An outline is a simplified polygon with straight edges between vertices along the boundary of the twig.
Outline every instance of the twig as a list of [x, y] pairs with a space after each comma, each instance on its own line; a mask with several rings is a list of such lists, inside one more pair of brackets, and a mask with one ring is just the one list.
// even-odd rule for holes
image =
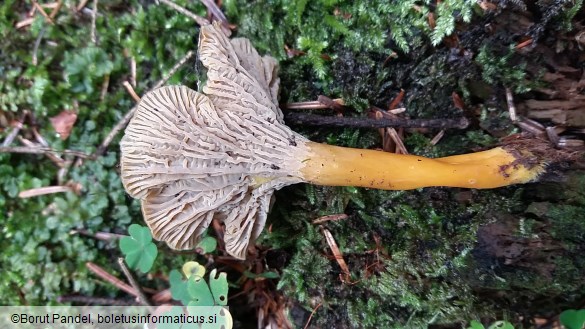
[[403, 99], [405, 95], [405, 93], [404, 89], [401, 89], [399, 93], [391, 102], [388, 107], [388, 111], [394, 110], [400, 102], [402, 102]]
[[525, 132], [527, 132], [532, 134], [536, 136], [541, 136], [545, 134], [545, 127], [537, 121], [521, 116], [520, 119], [515, 124], [519, 127]]
[[226, 17], [214, 0], [200, 0], [200, 2], [204, 4], [208, 10], [209, 13], [211, 13], [211, 17], [216, 19], [221, 22], [221, 26], [223, 31], [228, 37], [231, 35], [231, 31]]
[[[329, 104], [325, 104], [319, 101], [307, 101], [305, 102], [298, 102], [290, 103], [282, 105], [283, 110], [284, 109], [295, 110], [302, 110], [321, 109], [325, 109], [330, 108]], [[333, 99], [333, 103], [334, 102], [339, 105], [343, 106], [345, 104], [344, 103], [343, 99]]]
[[547, 127], [545, 130], [548, 138], [550, 142], [554, 145], [555, 148], [559, 148], [560, 138], [556, 132], [554, 127]]
[[136, 85], [136, 78], [137, 72], [136, 61], [134, 57], [131, 57], [130, 60], [130, 70], [131, 72], [130, 83], [135, 89]]
[[328, 97], [323, 95], [319, 95], [317, 101], [322, 104], [326, 105], [327, 107], [335, 110], [339, 112], [341, 112], [344, 110], [343, 101], [337, 101]]
[[52, 24], [54, 23], [50, 16], [46, 13], [42, 7], [37, 1], [33, 0], [32, 3], [36, 10], [45, 18], [48, 23]]
[[395, 115], [398, 114], [405, 112], [406, 112], [406, 108], [404, 107], [399, 107], [401, 108], [397, 108], [390, 110], [387, 111], [388, 113], [395, 114]]
[[465, 129], [469, 123], [466, 118], [454, 119], [392, 119], [384, 118], [380, 119], [370, 118], [359, 118], [341, 117], [323, 116], [305, 113], [291, 113], [285, 114], [285, 120], [290, 124], [317, 126], [347, 127], [362, 128], [376, 128], [395, 127], [414, 128], [461, 129]]
[[515, 107], [512, 93], [510, 89], [508, 88], [505, 89], [506, 94], [506, 98], [509, 112], [510, 118], [514, 123], [517, 122], [516, 108]]
[[50, 186], [30, 189], [22, 191], [18, 194], [19, 198], [27, 198], [44, 195], [57, 193], [61, 193], [65, 192], [74, 191], [72, 187], [66, 185], [64, 186]]
[[[48, 143], [40, 135], [36, 130], [36, 128], [32, 128], [36, 140], [39, 144], [33, 142], [20, 136], [18, 136], [19, 141], [25, 145], [25, 147], [34, 148], [40, 147], [49, 147]], [[57, 154], [52, 152], [47, 152], [45, 155], [59, 167], [63, 167], [65, 165], [65, 161]]]
[[390, 137], [394, 142], [396, 145], [396, 153], [403, 154], [409, 154], [409, 153], [395, 128], [386, 128], [386, 131]]
[[104, 280], [110, 283], [115, 286], [119, 289], [128, 293], [138, 298], [138, 293], [132, 287], [116, 277], [112, 275], [96, 264], [91, 262], [87, 262], [86, 267], [92, 272]]
[[532, 44], [533, 40], [534, 39], [530, 39], [526, 40], [520, 43], [515, 46], [515, 49], [519, 49], [523, 48]]
[[71, 234], [79, 234], [93, 238], [97, 240], [99, 240], [109, 242], [117, 240], [125, 236], [125, 235], [118, 234], [106, 232], [97, 232], [94, 234], [86, 230], [82, 229], [74, 229], [69, 232]]
[[76, 11], [81, 11], [86, 5], [89, 0], [81, 0], [79, 4], [76, 7]]
[[312, 224], [320, 224], [324, 223], [328, 221], [333, 221], [344, 220], [348, 218], [349, 216], [346, 214], [334, 214], [332, 215], [328, 215], [322, 216], [312, 221]]
[[[94, 157], [98, 158], [97, 157], [103, 154], [109, 145], [120, 131], [125, 128], [128, 123], [131, 119], [137, 109], [137, 105], [127, 112], [123, 118], [117, 123], [104, 139], [94, 154]], [[154, 87], [149, 90], [157, 89], [163, 85], [169, 80], [171, 76], [175, 74], [177, 70], [187, 62], [196, 52], [189, 51], [180, 61], [176, 63], [170, 71], [160, 80], [156, 83]]]
[[343, 282], [349, 282], [350, 277], [350, 273], [349, 269], [337, 244], [330, 231], [322, 227], [320, 227], [326, 241], [343, 273], [342, 278]]
[[435, 145], [441, 140], [445, 133], [445, 131], [444, 129], [442, 130], [434, 136], [434, 137], [430, 142], [431, 145]]
[[18, 120], [14, 120], [16, 121], [11, 124], [13, 126], [11, 131], [10, 132], [6, 137], [1, 146], [3, 147], [7, 147], [11, 144], [18, 134], [22, 128], [23, 127], [23, 123], [26, 118], [28, 112], [26, 109]]
[[97, 45], [96, 25], [96, 20], [98, 5], [98, 0], [93, 0], [93, 11], [91, 17], [91, 42], [96, 45]]
[[[149, 302], [141, 288], [138, 284], [136, 280], [126, 265], [125, 262], [124, 258], [120, 257], [119, 256], [118, 261], [118, 262], [123, 272], [127, 278], [129, 282], [136, 292], [139, 300], [143, 305], [148, 306], [152, 308], [152, 304]], [[155, 309], [151, 309], [152, 312]]]
[[201, 26], [207, 25], [211, 23], [206, 19], [193, 13], [185, 8], [180, 6], [169, 0], [158, 0], [158, 1], [163, 3], [177, 11], [189, 17], [194, 20]]
[[72, 155], [82, 158], [86, 159], [88, 158], [92, 158], [92, 156], [79, 151], [69, 150], [57, 150], [47, 147], [8, 147], [0, 146], [0, 153], [12, 153], [35, 154], [41, 154], [46, 155], [52, 153], [56, 153]]
[[136, 306], [141, 305], [134, 301], [128, 300], [122, 300], [107, 298], [101, 298], [88, 296], [78, 295], [66, 295], [57, 297], [57, 303], [66, 303], [70, 302], [82, 304], [87, 305], [97, 305], [120, 306]]
[[312, 318], [316, 312], [322, 305], [322, 303], [319, 303], [312, 311], [303, 329], [307, 329], [310, 323]]
[[37, 65], [38, 61], [37, 54], [40, 43], [45, 33], [46, 29], [46, 28], [44, 25], [43, 27], [39, 33], [39, 34], [34, 44], [32, 56], [32, 63], [35, 67]]
[[29, 17], [15, 24], [15, 28], [18, 29], [20, 29], [27, 26], [31, 25], [34, 21], [35, 18], [33, 17]]
[[132, 86], [128, 81], [124, 81], [123, 84], [123, 85], [127, 91], [135, 101], [136, 102], [138, 103], [139, 102], [141, 98], [137, 95]]
[[[63, 4], [63, 2], [64, 1], [60, 0], [56, 2], [56, 6], [55, 4], [52, 11], [49, 15], [50, 18], [53, 19], [54, 19], [61, 8]], [[50, 8], [49, 6], [46, 7]]]
[[110, 74], [106, 74], [102, 83], [102, 85], [100, 93], [100, 101], [103, 101], [105, 98], [106, 97], [109, 86], [110, 78]]

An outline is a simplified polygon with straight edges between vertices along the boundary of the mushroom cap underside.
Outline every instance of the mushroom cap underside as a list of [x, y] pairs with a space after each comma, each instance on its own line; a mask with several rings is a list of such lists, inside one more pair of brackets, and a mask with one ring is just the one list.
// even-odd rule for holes
[[257, 238], [264, 226], [272, 194], [277, 188], [301, 181], [295, 174], [288, 133], [281, 135], [282, 128], [252, 116], [242, 117], [228, 111], [218, 111], [207, 96], [182, 86], [167, 86], [149, 93], [142, 98], [121, 142], [121, 168], [123, 185], [131, 196], [141, 199], [143, 215], [155, 239], [165, 241], [171, 248], [181, 250], [194, 248], [199, 239], [215, 217], [222, 220], [226, 227], [224, 237], [227, 252], [238, 258], [244, 258], [248, 244]]

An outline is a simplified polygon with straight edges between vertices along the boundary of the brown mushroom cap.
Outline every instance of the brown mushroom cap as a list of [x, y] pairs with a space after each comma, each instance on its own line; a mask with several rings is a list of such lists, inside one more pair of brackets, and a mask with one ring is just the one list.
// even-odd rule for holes
[[130, 195], [141, 200], [144, 217], [155, 239], [164, 241], [172, 248], [181, 250], [194, 248], [199, 238], [214, 217], [222, 219], [226, 227], [224, 238], [227, 252], [240, 259], [244, 259], [249, 243], [257, 238], [264, 227], [272, 193], [281, 187], [302, 181], [299, 171], [308, 152], [305, 146], [307, 140], [284, 125], [283, 116], [277, 104], [278, 82], [275, 59], [267, 56], [261, 58], [247, 39], [234, 39], [230, 41], [216, 24], [201, 27], [199, 48], [200, 58], [208, 70], [208, 80], [202, 94], [181, 86], [162, 87], [149, 93], [142, 98], [121, 142], [121, 168], [123, 184]]

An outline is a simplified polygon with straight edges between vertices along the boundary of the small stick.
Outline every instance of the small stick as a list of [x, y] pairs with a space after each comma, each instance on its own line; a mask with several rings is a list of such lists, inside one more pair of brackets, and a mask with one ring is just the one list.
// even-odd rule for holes
[[91, 262], [86, 262], [86, 266], [88, 269], [99, 277], [115, 286], [119, 289], [128, 293], [136, 297], [139, 297], [137, 292], [132, 287], [116, 277], [112, 275], [96, 264]]
[[[123, 129], [124, 129], [133, 116], [137, 109], [137, 105], [127, 112], [125, 116], [118, 122], [110, 132], [104, 139], [96, 151], [93, 156], [96, 157], [102, 155], [118, 133]], [[160, 80], [156, 83], [154, 87], [149, 90], [157, 89], [163, 85], [169, 80], [171, 76], [175, 74], [178, 69], [182, 66], [194, 55], [194, 51], [189, 51], [180, 61], [176, 63], [170, 71]]]
[[535, 136], [539, 136], [544, 134], [545, 132], [545, 128], [543, 125], [536, 121], [522, 116], [515, 124], [523, 130], [523, 131], [534, 134]]
[[377, 128], [394, 127], [415, 128], [464, 129], [470, 124], [466, 118], [454, 119], [392, 119], [384, 118], [380, 119], [323, 116], [306, 113], [294, 113], [290, 112], [285, 115], [285, 119], [290, 124], [317, 126], [346, 127], [363, 128]]
[[98, 0], [93, 0], [93, 9], [91, 17], [91, 42], [96, 45], [97, 45], [96, 25], [96, 18], [97, 14]]
[[324, 223], [328, 221], [335, 221], [344, 220], [348, 218], [349, 216], [346, 214], [334, 214], [332, 215], [328, 215], [322, 216], [312, 221], [312, 224], [320, 224]]
[[185, 8], [180, 6], [169, 0], [158, 0], [158, 2], [161, 2], [172, 8], [177, 11], [189, 17], [195, 21], [201, 26], [207, 25], [211, 23], [206, 19], [193, 13]]
[[343, 111], [343, 105], [328, 97], [323, 95], [319, 95], [317, 101], [322, 104], [326, 105], [327, 107], [335, 110], [340, 112]]
[[135, 89], [136, 85], [136, 78], [137, 72], [136, 61], [134, 57], [131, 57], [130, 60], [130, 68], [131, 74], [130, 83]]
[[512, 122], [516, 123], [517, 121], [516, 109], [514, 103], [513, 96], [511, 90], [508, 88], [506, 88], [506, 98], [509, 112], [510, 118], [512, 121]]
[[231, 31], [229, 28], [228, 22], [226, 17], [214, 0], [200, 0], [201, 4], [202, 2], [206, 7], [209, 13], [211, 13], [212, 21], [214, 17], [215, 18], [221, 22], [222, 31], [229, 37], [231, 35]]
[[79, 11], [80, 11], [85, 7], [89, 0], [81, 0], [79, 4], [77, 5], [76, 10]]
[[82, 229], [74, 229], [69, 232], [71, 234], [79, 234], [93, 238], [97, 240], [99, 240], [109, 242], [117, 240], [125, 236], [125, 235], [118, 234], [106, 232], [97, 232], [93, 234], [86, 230]]
[[399, 103], [402, 102], [403, 99], [405, 95], [405, 93], [404, 89], [401, 89], [399, 93], [391, 102], [388, 107], [388, 111], [390, 111], [396, 108]]
[[[49, 16], [52, 19], [54, 19], [58, 12], [61, 8], [63, 4], [63, 2], [64, 1], [60, 0], [53, 4], [52, 5], [53, 9]], [[49, 8], [52, 6], [48, 5], [45, 7]]]
[[34, 21], [35, 18], [34, 17], [30, 17], [16, 23], [15, 26], [16, 29], [20, 29], [27, 26], [31, 25]]
[[100, 101], [103, 101], [105, 98], [106, 97], [109, 86], [110, 78], [110, 74], [106, 74], [103, 81], [100, 94]]
[[322, 305], [322, 303], [319, 303], [313, 310], [310, 315], [303, 329], [307, 329], [309, 325], [312, 318], [316, 312]]
[[140, 102], [141, 97], [137, 95], [132, 86], [128, 81], [124, 81], [123, 84], [123, 85], [127, 91], [131, 96], [137, 103]]
[[79, 151], [69, 150], [57, 150], [47, 147], [8, 147], [0, 146], [0, 153], [12, 153], [35, 154], [41, 154], [45, 155], [55, 153], [67, 154], [86, 159], [88, 158], [92, 158], [92, 156]]
[[38, 49], [40, 45], [40, 43], [43, 37], [46, 30], [46, 29], [44, 26], [39, 33], [39, 34], [34, 44], [32, 56], [32, 63], [35, 67], [38, 63], [38, 59], [37, 56]]
[[430, 142], [431, 145], [435, 145], [441, 140], [445, 133], [445, 131], [444, 129], [435, 135], [435, 136]]
[[151, 312], [155, 310], [153, 309], [152, 308], [152, 304], [149, 302], [141, 288], [138, 284], [136, 280], [126, 265], [123, 257], [119, 257], [118, 262], [123, 272], [134, 289], [138, 295], [139, 300], [143, 305], [148, 306], [151, 308]]
[[44, 195], [58, 193], [68, 192], [74, 190], [69, 186], [64, 185], [66, 186], [51, 186], [36, 188], [25, 190], [20, 192], [18, 196], [21, 198], [27, 198]]
[[26, 118], [28, 111], [24, 111], [24, 112], [21, 117], [17, 120], [13, 121], [12, 125], [13, 127], [11, 131], [6, 137], [1, 146], [3, 147], [7, 147], [11, 144], [18, 134], [22, 128], [23, 127], [23, 123]]
[[515, 49], [520, 49], [525, 47], [531, 45], [533, 41], [532, 39], [529, 39], [520, 43], [515, 46]]
[[553, 127], [547, 127], [545, 130], [548, 138], [550, 141], [555, 147], [555, 148], [559, 148], [560, 138]]
[[[51, 152], [47, 152], [45, 155], [59, 167], [63, 167], [64, 165], [64, 160], [59, 156], [55, 153]], [[37, 148], [39, 144], [33, 143], [33, 142], [21, 137], [22, 136], [18, 136], [19, 141], [25, 145], [25, 147], [33, 148]], [[35, 137], [42, 147], [48, 147], [48, 145], [44, 139], [38, 137], [41, 135], [36, 132], [36, 128], [33, 128], [33, 133]], [[44, 143], [45, 145], [42, 144]]]
[[403, 154], [409, 154], [403, 142], [395, 128], [386, 128], [386, 131], [389, 135], [396, 145], [396, 153]]
[[343, 273], [344, 277], [349, 280], [350, 276], [350, 272], [348, 267], [338, 246], [330, 231], [322, 227], [321, 226], [321, 230], [326, 240], [326, 241], [330, 248]]
[[[281, 107], [284, 109], [293, 110], [301, 110], [322, 109], [326, 109], [331, 107], [318, 101], [307, 101], [305, 102], [297, 102], [285, 104]], [[333, 99], [333, 103], [334, 102], [339, 105], [344, 105], [344, 103], [343, 99]]]
[[46, 13], [42, 7], [37, 1], [33, 0], [32, 2], [37, 11], [45, 18], [48, 23], [53, 24], [55, 24], [54, 23], [50, 16]]
[[386, 111], [389, 113], [396, 114], [394, 115], [402, 113], [406, 111], [406, 108], [404, 107], [400, 107], [402, 108], [397, 108], [390, 110]]

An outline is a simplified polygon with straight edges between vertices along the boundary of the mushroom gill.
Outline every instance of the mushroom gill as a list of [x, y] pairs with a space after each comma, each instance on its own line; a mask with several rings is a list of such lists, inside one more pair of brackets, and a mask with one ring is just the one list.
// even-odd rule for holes
[[208, 69], [208, 80], [202, 94], [185, 87], [170, 86], [157, 89], [142, 98], [121, 142], [121, 170], [123, 183], [130, 196], [141, 199], [143, 215], [155, 239], [164, 241], [173, 249], [189, 249], [195, 246], [200, 236], [214, 217], [222, 219], [226, 227], [224, 238], [228, 252], [238, 258], [244, 258], [249, 242], [257, 238], [264, 226], [272, 193], [284, 186], [302, 181], [299, 174], [302, 164], [298, 159], [306, 158], [305, 138], [289, 129], [283, 122], [283, 116], [277, 105], [278, 81], [276, 74], [276, 61], [270, 57], [260, 57], [247, 39], [228, 40], [217, 26], [210, 25], [202, 28], [199, 47], [202, 62]]

